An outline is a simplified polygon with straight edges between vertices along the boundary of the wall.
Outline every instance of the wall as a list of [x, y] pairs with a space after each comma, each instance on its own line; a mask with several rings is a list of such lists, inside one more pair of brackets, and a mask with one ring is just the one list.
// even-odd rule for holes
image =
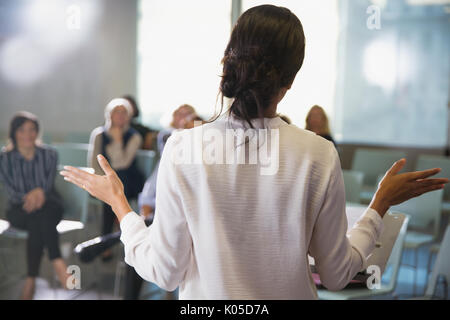
[[[25, 109], [38, 115], [45, 132], [55, 134], [56, 140], [68, 132], [89, 132], [103, 122], [103, 110], [108, 101], [114, 97], [127, 93], [136, 94], [136, 36], [137, 0], [95, 0], [97, 14], [86, 37], [75, 48], [65, 51], [63, 56], [59, 57], [51, 71], [43, 75], [36, 81], [23, 84], [12, 81], [0, 71], [0, 132], [7, 133], [9, 120], [16, 111]], [[25, 1], [0, 1], [0, 50], [10, 40], [23, 32], [23, 27], [18, 23], [20, 15], [27, 5]], [[26, 57], [20, 57], [16, 61], [24, 60], [16, 66], [20, 71], [25, 62], [31, 71], [43, 63], [32, 52], [20, 51]], [[85, 12], [81, 11], [81, 31], [83, 26]], [[33, 39], [38, 41], [49, 40], [44, 37]], [[78, 1], [83, 5], [90, 3], [84, 2]], [[69, 3], [78, 3], [76, 0]]]

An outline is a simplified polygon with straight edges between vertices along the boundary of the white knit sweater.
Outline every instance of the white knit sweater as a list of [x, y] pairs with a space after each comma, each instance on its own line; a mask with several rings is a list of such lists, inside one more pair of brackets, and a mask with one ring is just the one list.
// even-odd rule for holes
[[[261, 164], [204, 164], [174, 163], [173, 158], [181, 146], [192, 150], [206, 132], [223, 133], [228, 129], [247, 128], [245, 124], [233, 117], [222, 117], [212, 123], [175, 133], [167, 141], [158, 172], [155, 220], [149, 228], [136, 213], [130, 212], [121, 220], [122, 240], [125, 250], [125, 261], [134, 268], [141, 277], [169, 291], [179, 287], [179, 299], [317, 299], [317, 294], [311, 274], [307, 255], [314, 257], [316, 267], [325, 286], [332, 290], [343, 288], [357, 272], [365, 268], [366, 258], [372, 251], [382, 230], [382, 219], [374, 209], [367, 209], [355, 227], [347, 233], [344, 184], [338, 154], [332, 143], [313, 133], [288, 124], [278, 117], [264, 119], [264, 127], [277, 131], [280, 145], [270, 145], [278, 151], [278, 166], [276, 172], [262, 175]], [[201, 150], [219, 144], [217, 150], [223, 150], [226, 154], [235, 152], [237, 143], [228, 145], [215, 140]], [[263, 125], [256, 119], [253, 123], [259, 129]], [[242, 142], [244, 137], [237, 134]]]

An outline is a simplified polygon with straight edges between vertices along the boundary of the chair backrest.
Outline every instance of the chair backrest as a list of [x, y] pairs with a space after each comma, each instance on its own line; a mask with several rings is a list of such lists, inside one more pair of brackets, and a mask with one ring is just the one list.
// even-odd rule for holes
[[82, 167], [87, 167], [87, 157], [89, 148], [89, 144], [73, 143], [58, 143], [53, 145], [56, 149], [58, 153], [59, 160], [59, 164], [64, 165], [68, 165]]
[[358, 148], [355, 152], [353, 159], [351, 170], [355, 171], [359, 171], [364, 173], [364, 177], [363, 184], [373, 186], [377, 183], [377, 178], [380, 174], [384, 174], [396, 161], [406, 156], [405, 152], [393, 150], [373, 149]]
[[138, 150], [137, 153], [136, 157], [137, 165], [140, 171], [144, 174], [146, 180], [150, 176], [152, 172], [157, 161], [156, 156], [156, 152], [152, 150]]
[[[415, 170], [419, 171], [438, 167], [442, 169], [440, 173], [432, 177], [441, 177], [450, 178], [450, 157], [431, 155], [420, 155], [417, 160]], [[444, 194], [443, 198], [446, 200], [450, 200], [450, 186], [446, 183], [444, 190]]]
[[6, 189], [0, 181], [0, 217], [4, 217], [6, 216], [6, 212], [7, 206], [8, 197]]
[[90, 133], [88, 132], [71, 132], [67, 134], [66, 134], [64, 138], [64, 142], [67, 143], [74, 143], [89, 144], [90, 137]]
[[448, 225], [445, 232], [432, 272], [425, 294], [427, 296], [433, 296], [436, 286], [436, 282], [439, 276], [444, 276], [448, 285], [450, 285], [450, 225]]
[[404, 242], [406, 235], [409, 221], [409, 217], [410, 216], [406, 215], [401, 228], [394, 245], [388, 260], [386, 264], [385, 270], [382, 278], [382, 282], [385, 282], [387, 278], [387, 281], [386, 285], [392, 292], [395, 288], [401, 263]]
[[[64, 214], [63, 219], [70, 220], [80, 221], [84, 224], [87, 220], [88, 200], [88, 193], [84, 190], [73, 184], [64, 180], [64, 178], [58, 173], [55, 179], [55, 188], [62, 198], [64, 207]], [[63, 169], [61, 165], [58, 169], [58, 172]]]
[[349, 170], [343, 170], [343, 177], [344, 181], [346, 198], [346, 202], [359, 203], [360, 201], [360, 196], [364, 175], [362, 172]]
[[409, 225], [414, 228], [424, 230], [431, 227], [433, 236], [438, 236], [441, 211], [443, 190], [437, 190], [426, 193], [395, 206], [391, 207], [391, 210], [405, 213], [409, 215], [410, 217]]
[[50, 144], [54, 141], [53, 140], [52, 134], [48, 133], [44, 133], [41, 138], [42, 142], [46, 144]]

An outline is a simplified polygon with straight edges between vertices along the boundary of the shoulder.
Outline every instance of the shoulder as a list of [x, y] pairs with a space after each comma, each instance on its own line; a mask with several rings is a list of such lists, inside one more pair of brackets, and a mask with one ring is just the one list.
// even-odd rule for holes
[[14, 150], [8, 150], [5, 148], [3, 148], [0, 153], [0, 162], [4, 162], [11, 158], [13, 156], [14, 152]]
[[292, 156], [301, 159], [305, 159], [305, 156], [321, 167], [333, 167], [335, 164], [337, 155], [337, 151], [333, 143], [311, 131], [300, 128], [292, 124], [290, 124], [282, 127], [282, 133], [280, 133], [280, 147], [288, 149]]
[[142, 137], [140, 133], [135, 129], [131, 127], [129, 129], [129, 133], [131, 137], [131, 139], [137, 141], [141, 142], [142, 141]]
[[289, 124], [282, 127], [285, 135], [288, 140], [292, 140], [295, 142], [301, 142], [313, 146], [317, 149], [321, 149], [325, 148], [326, 149], [330, 148], [330, 142], [323, 137], [309, 130], [304, 129], [300, 128], [293, 124]]
[[91, 132], [90, 139], [90, 143], [92, 143], [96, 141], [101, 138], [101, 137], [105, 130], [103, 126], [100, 126], [96, 128]]

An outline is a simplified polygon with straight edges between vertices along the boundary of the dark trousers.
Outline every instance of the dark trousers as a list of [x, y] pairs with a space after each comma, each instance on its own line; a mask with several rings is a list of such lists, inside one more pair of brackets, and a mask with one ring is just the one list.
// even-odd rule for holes
[[136, 272], [135, 269], [127, 264], [126, 266], [125, 281], [125, 287], [124, 300], [138, 300], [140, 295], [140, 291], [142, 286], [143, 280]]
[[[140, 295], [140, 291], [144, 280], [138, 275], [134, 268], [135, 267], [132, 267], [127, 264], [126, 266], [125, 283], [125, 287], [124, 300], [138, 300]], [[149, 226], [152, 222], [152, 220], [145, 219], [146, 226]]]
[[59, 236], [56, 227], [62, 218], [63, 210], [62, 204], [58, 200], [48, 199], [41, 209], [28, 213], [22, 208], [22, 204], [10, 204], [6, 214], [7, 218], [11, 225], [15, 228], [26, 230], [28, 233], [26, 248], [27, 268], [27, 273], [29, 277], [37, 277], [39, 273], [40, 264], [44, 249], [47, 249], [50, 261], [61, 257], [59, 245]]
[[102, 235], [106, 235], [112, 233], [114, 223], [117, 219], [112, 209], [108, 204], [104, 203], [103, 206], [103, 216], [102, 231]]
[[[136, 272], [134, 268], [126, 264], [125, 279], [125, 287], [124, 300], [138, 300], [143, 280]], [[117, 219], [112, 209], [108, 204], [104, 204], [103, 211], [103, 216], [102, 235], [106, 235], [112, 233], [114, 223]]]

